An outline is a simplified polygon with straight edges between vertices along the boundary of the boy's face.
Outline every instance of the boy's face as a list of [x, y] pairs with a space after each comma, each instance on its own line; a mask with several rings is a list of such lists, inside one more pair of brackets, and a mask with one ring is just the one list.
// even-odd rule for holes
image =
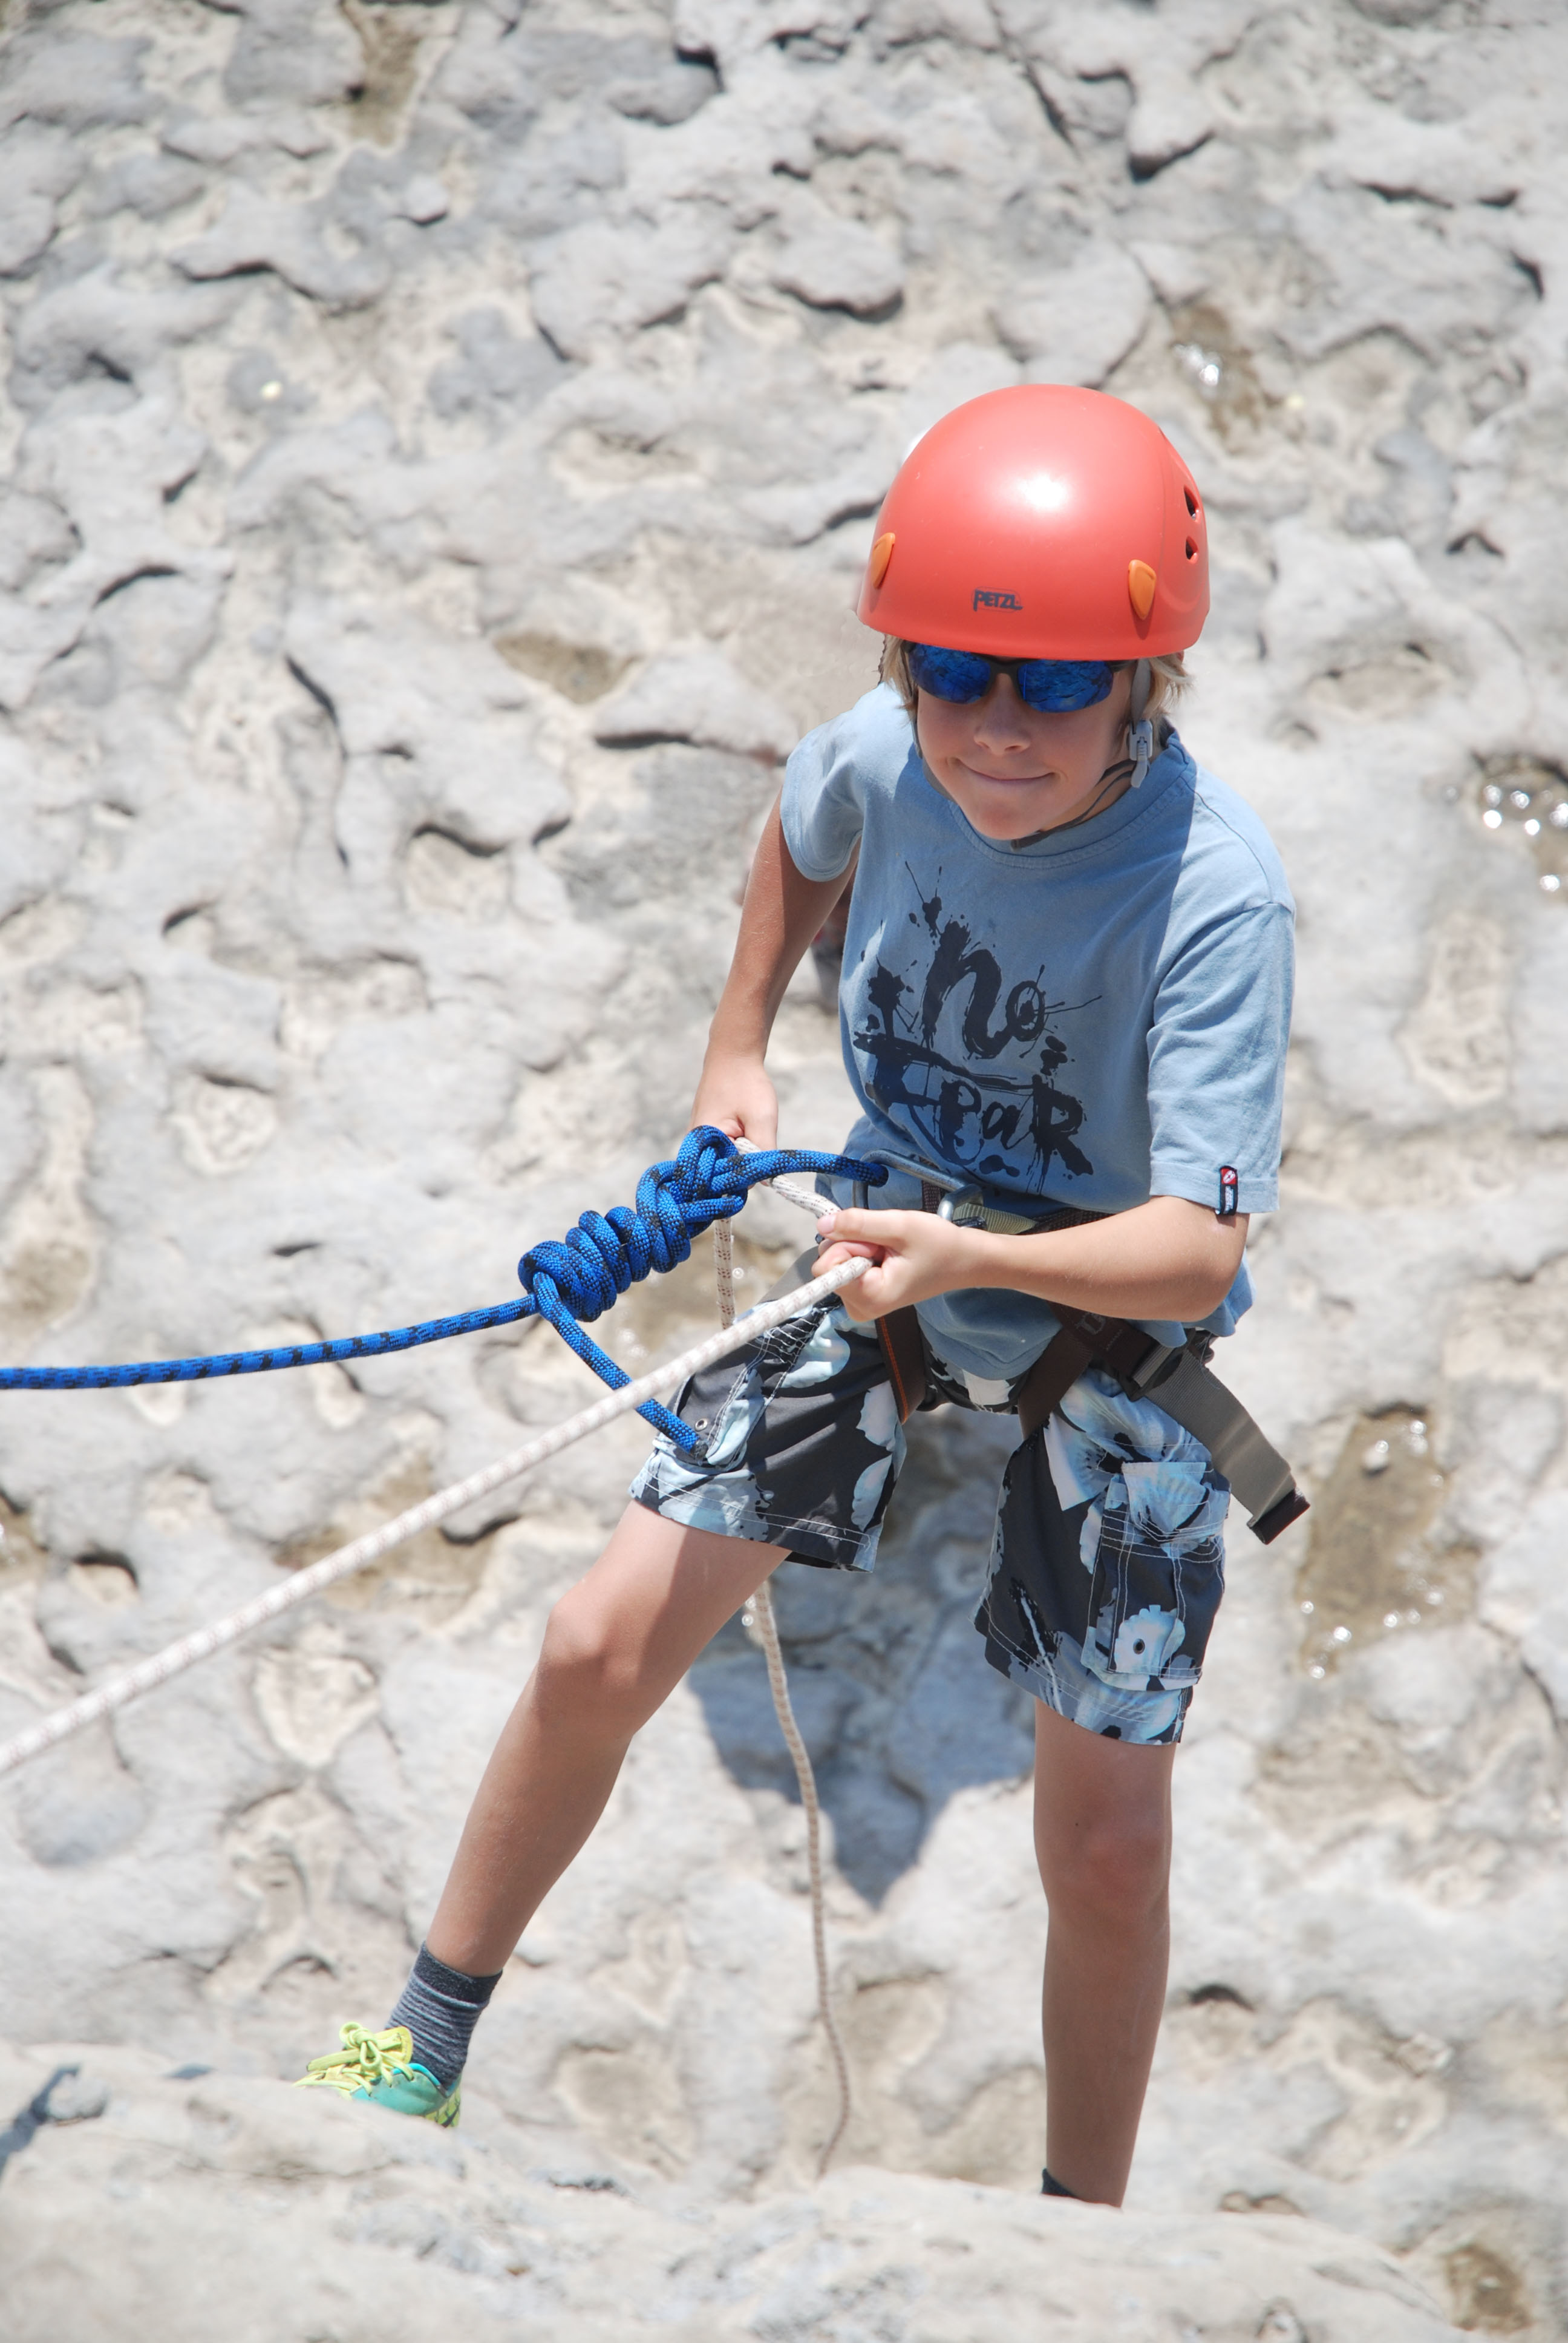
[[918, 692], [917, 733], [921, 754], [933, 779], [981, 835], [1000, 841], [1019, 840], [1074, 821], [1091, 809], [1102, 810], [1124, 792], [1125, 779], [1100, 792], [1104, 770], [1124, 754], [1131, 683], [1131, 670], [1117, 672], [1109, 699], [1088, 709], [1060, 713], [1039, 712], [1023, 704], [1011, 676], [998, 672], [984, 699], [961, 705], [944, 701], [925, 691]]

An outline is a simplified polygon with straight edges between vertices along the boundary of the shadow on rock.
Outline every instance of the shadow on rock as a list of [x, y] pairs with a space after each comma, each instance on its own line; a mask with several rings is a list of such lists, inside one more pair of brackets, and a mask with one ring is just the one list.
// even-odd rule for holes
[[[775, 1606], [797, 1718], [810, 1754], [840, 1873], [868, 1900], [879, 1904], [898, 1877], [916, 1862], [927, 1834], [950, 1796], [972, 1785], [1018, 1779], [1032, 1764], [1030, 1701], [990, 1668], [971, 1621], [983, 1584], [990, 1542], [994, 1493], [1016, 1431], [1013, 1423], [947, 1410], [914, 1420], [908, 1460], [873, 1577], [787, 1564], [774, 1580]], [[799, 1792], [773, 1708], [762, 1657], [735, 1620], [716, 1639], [689, 1677], [725, 1766], [743, 1787], [774, 1789], [798, 1803]]]

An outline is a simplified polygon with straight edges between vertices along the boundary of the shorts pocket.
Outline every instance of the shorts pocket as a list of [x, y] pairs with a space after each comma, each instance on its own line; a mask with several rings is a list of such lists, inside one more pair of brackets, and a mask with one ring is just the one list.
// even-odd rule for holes
[[[689, 1378], [668, 1404], [699, 1435], [701, 1445], [691, 1461], [717, 1468], [734, 1463], [766, 1409], [798, 1367], [802, 1354], [818, 1334], [826, 1309], [776, 1326], [739, 1353], [719, 1360]], [[662, 1433], [658, 1438], [666, 1448], [671, 1445]]]
[[1105, 1493], [1093, 1555], [1084, 1664], [1105, 1683], [1128, 1690], [1176, 1690], [1197, 1682], [1223, 1590], [1223, 1544], [1217, 1526], [1165, 1539], [1153, 1535], [1128, 1504], [1126, 1483], [1119, 1478]]

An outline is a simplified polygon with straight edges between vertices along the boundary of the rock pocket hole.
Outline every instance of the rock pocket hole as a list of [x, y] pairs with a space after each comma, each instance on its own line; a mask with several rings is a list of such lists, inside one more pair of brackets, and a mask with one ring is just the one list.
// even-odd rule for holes
[[216, 924], [210, 908], [205, 905], [196, 905], [176, 910], [165, 920], [161, 931], [164, 939], [181, 950], [196, 951], [211, 958], [216, 940]]
[[1491, 759], [1484, 769], [1477, 799], [1483, 827], [1492, 832], [1509, 830], [1523, 835], [1535, 865], [1539, 888], [1548, 899], [1563, 899], [1568, 880], [1568, 780], [1559, 769], [1533, 759], [1513, 757]]
[[494, 638], [494, 648], [515, 669], [544, 684], [578, 704], [588, 704], [606, 694], [624, 673], [630, 661], [596, 646], [571, 643], [539, 632], [518, 631]]
[[1447, 1478], [1434, 1458], [1430, 1421], [1413, 1409], [1401, 1408], [1357, 1418], [1325, 1487], [1314, 1496], [1307, 1558], [1297, 1578], [1296, 1595], [1303, 1625], [1302, 1664], [1313, 1679], [1326, 1678], [1339, 1660], [1371, 1642], [1465, 1615], [1471, 1605], [1476, 1557], [1472, 1547], [1443, 1542], [1438, 1524]]
[[91, 1552], [72, 1565], [71, 1577], [78, 1590], [104, 1607], [120, 1607], [137, 1600], [140, 1589], [133, 1564], [122, 1555]]
[[1340, 667], [1330, 668], [1312, 679], [1312, 697], [1332, 713], [1368, 721], [1392, 722], [1415, 712], [1432, 699], [1452, 688], [1456, 679], [1452, 670], [1425, 645], [1414, 641], [1368, 649], [1366, 656]]
[[[1201, 301], [1185, 305], [1172, 313], [1171, 355], [1177, 367], [1211, 412], [1224, 438], [1253, 436], [1275, 402], [1262, 388], [1250, 350], [1223, 311], [1211, 303]], [[1189, 514], [1196, 519], [1201, 508], [1194, 492], [1183, 483]]]
[[42, 1546], [35, 1538], [27, 1517], [0, 1493], [0, 1588], [42, 1576], [47, 1561]]
[[404, 890], [410, 908], [417, 913], [469, 921], [489, 921], [498, 919], [507, 909], [509, 894], [509, 867], [503, 852], [473, 845], [441, 829], [429, 825], [418, 830], [409, 843], [404, 864]]
[[419, 46], [425, 28], [423, 10], [387, 4], [387, 0], [338, 0], [343, 13], [360, 42], [363, 58], [363, 77], [348, 100], [357, 126], [377, 146], [390, 146], [416, 84]]
[[1478, 2243], [1468, 2243], [1445, 2255], [1443, 2263], [1457, 2324], [1466, 2331], [1497, 2334], [1521, 2333], [1534, 2324], [1522, 2278], [1510, 2264], [1493, 2250]]

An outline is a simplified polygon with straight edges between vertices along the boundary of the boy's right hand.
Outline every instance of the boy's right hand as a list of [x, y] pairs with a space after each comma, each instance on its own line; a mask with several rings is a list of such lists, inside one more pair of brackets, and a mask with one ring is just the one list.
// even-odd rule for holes
[[778, 1105], [776, 1091], [759, 1059], [749, 1056], [715, 1056], [710, 1052], [705, 1063], [690, 1117], [690, 1126], [713, 1125], [731, 1138], [746, 1138], [759, 1147], [772, 1148], [777, 1141]]

